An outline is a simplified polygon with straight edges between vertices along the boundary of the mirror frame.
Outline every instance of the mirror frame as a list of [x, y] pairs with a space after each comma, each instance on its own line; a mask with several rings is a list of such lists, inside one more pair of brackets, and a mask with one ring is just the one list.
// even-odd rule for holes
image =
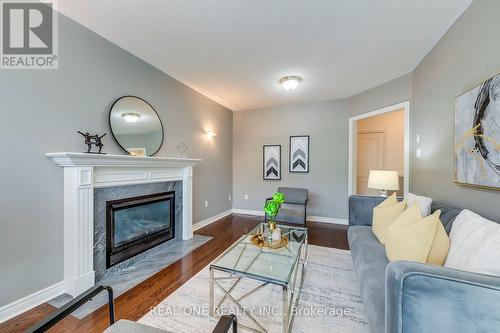
[[158, 148], [154, 153], [149, 156], [143, 156], [146, 157], [151, 157], [158, 153], [158, 152], [161, 148], [163, 145], [165, 138], [165, 132], [163, 124], [161, 119], [158, 113], [152, 105], [142, 98], [137, 96], [131, 95], [125, 95], [118, 98], [112, 103], [108, 116], [108, 125], [110, 129], [111, 134], [116, 143], [118, 144], [121, 149], [127, 153], [127, 155], [132, 156], [129, 151], [124, 148], [116, 138], [111, 125], [111, 114], [116, 103], [122, 99], [125, 98], [129, 97], [136, 98], [142, 101], [151, 107], [151, 108], [156, 114], [160, 122], [162, 133], [162, 139], [160, 144]]

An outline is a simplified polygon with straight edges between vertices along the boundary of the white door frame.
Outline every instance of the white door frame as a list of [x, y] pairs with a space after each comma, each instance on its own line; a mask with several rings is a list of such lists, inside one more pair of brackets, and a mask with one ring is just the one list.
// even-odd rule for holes
[[356, 174], [357, 160], [356, 147], [357, 121], [366, 118], [402, 109], [404, 110], [404, 124], [405, 128], [404, 133], [404, 192], [405, 196], [409, 192], [410, 156], [410, 100], [399, 103], [369, 112], [355, 116], [349, 118], [349, 136], [348, 179], [348, 196], [355, 194], [356, 182]]

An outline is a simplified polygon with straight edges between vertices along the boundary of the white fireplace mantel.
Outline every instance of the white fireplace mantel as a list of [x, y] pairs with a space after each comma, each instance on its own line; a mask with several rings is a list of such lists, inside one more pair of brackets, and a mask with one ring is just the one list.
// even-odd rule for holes
[[193, 237], [192, 224], [192, 188], [193, 166], [203, 160], [197, 159], [162, 157], [139, 157], [124, 155], [73, 153], [71, 151], [45, 154], [64, 169], [64, 280], [65, 292], [75, 297], [95, 284], [93, 263], [94, 203], [94, 188], [176, 181], [183, 181], [182, 239], [189, 239]]

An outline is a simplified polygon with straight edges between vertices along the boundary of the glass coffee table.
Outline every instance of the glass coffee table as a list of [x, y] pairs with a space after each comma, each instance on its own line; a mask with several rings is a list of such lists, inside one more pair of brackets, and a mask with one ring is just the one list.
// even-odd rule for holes
[[[239, 324], [239, 326], [255, 332], [268, 332], [252, 314], [248, 306], [244, 307], [240, 302], [256, 292], [270, 284], [282, 287], [281, 303], [281, 309], [283, 332], [289, 332], [292, 325], [295, 307], [300, 294], [308, 256], [307, 251], [308, 244], [307, 240], [308, 236], [307, 228], [281, 225], [277, 226], [282, 230], [282, 236], [287, 236], [289, 240], [287, 245], [279, 249], [261, 248], [250, 241], [251, 236], [265, 232], [267, 228], [266, 224], [262, 223], [255, 228], [248, 234], [242, 237], [214, 261], [210, 266], [210, 316], [215, 317], [224, 301], [228, 301], [236, 306], [238, 312], [243, 314], [253, 323], [254, 327]], [[235, 289], [243, 279], [249, 279], [259, 282], [257, 286], [242, 295], [235, 295]], [[219, 289], [224, 296], [215, 305], [215, 288]], [[220, 283], [224, 280], [231, 280], [229, 287]], [[268, 306], [270, 300], [264, 304], [256, 304], [256, 306]], [[218, 312], [217, 316], [223, 314]]]

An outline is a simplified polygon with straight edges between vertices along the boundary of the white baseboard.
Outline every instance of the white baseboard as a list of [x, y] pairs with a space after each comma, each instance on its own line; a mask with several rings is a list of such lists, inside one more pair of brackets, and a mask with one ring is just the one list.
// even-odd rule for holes
[[[307, 217], [307, 221], [335, 224], [344, 225], [348, 225], [348, 220], [346, 219], [329, 217], [315, 216], [308, 215]], [[255, 210], [239, 209], [232, 209], [235, 214], [249, 215], [258, 216], [264, 216], [264, 212], [262, 211]]]
[[193, 225], [193, 231], [195, 231], [212, 223], [222, 218], [232, 214], [233, 213], [233, 209], [229, 209], [229, 210], [223, 212], [211, 217], [196, 223], [196, 224]]
[[344, 225], [348, 225], [348, 221], [347, 219], [337, 218], [328, 217], [316, 216], [307, 216], [307, 221], [323, 223], [335, 224]]
[[233, 211], [235, 214], [246, 215], [260, 216], [264, 216], [264, 212], [262, 211], [255, 210], [239, 209], [233, 209]]
[[54, 298], [64, 293], [64, 281], [62, 281], [57, 283], [11, 303], [0, 307], [0, 323], [4, 322], [37, 306], [44, 303], [49, 301]]

